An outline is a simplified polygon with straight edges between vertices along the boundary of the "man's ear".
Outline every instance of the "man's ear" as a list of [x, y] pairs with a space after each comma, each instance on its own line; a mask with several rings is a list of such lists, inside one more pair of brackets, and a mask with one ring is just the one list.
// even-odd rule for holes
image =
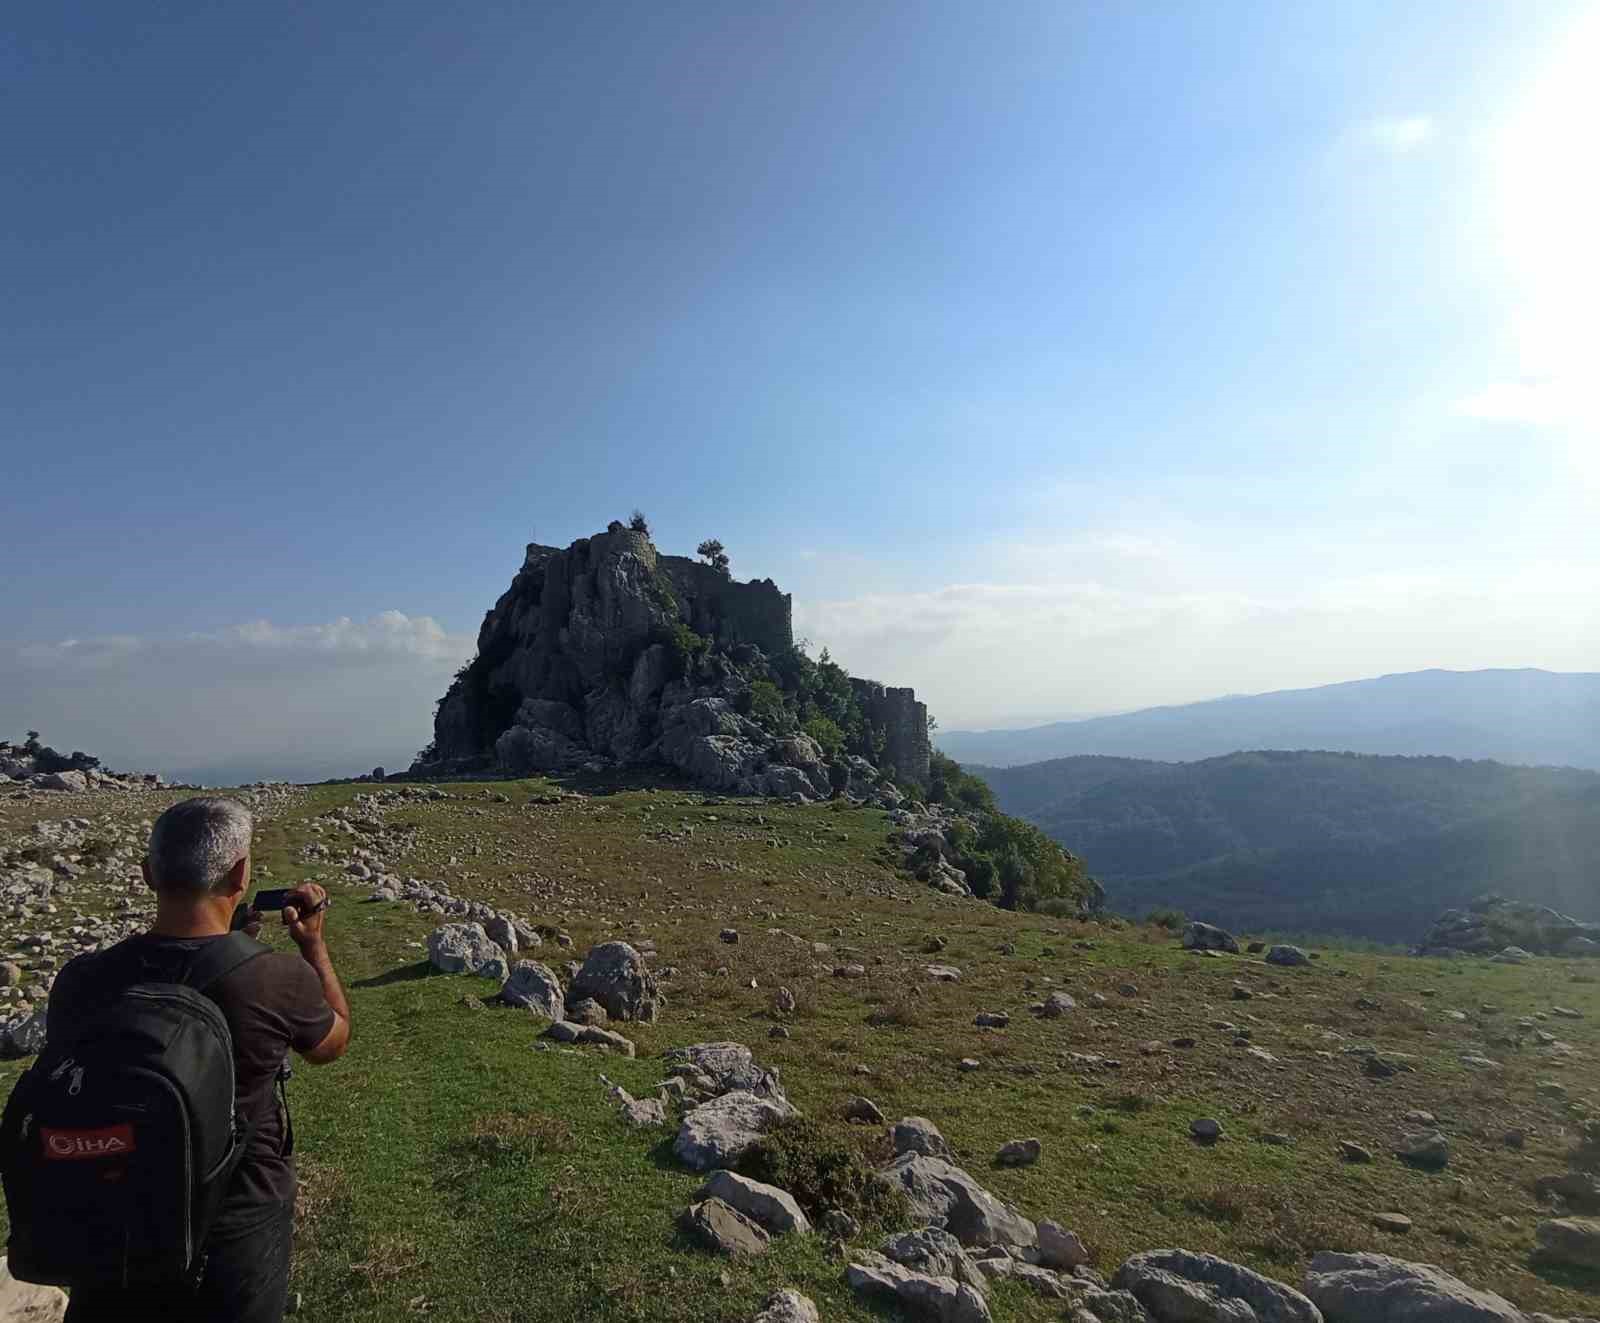
[[152, 877], [149, 856], [142, 857], [140, 867], [145, 883], [150, 890], [155, 891], [156, 887]]
[[226, 879], [227, 883], [224, 894], [231, 898], [241, 895], [248, 887], [250, 874], [250, 863], [248, 854], [236, 862], [229, 870]]

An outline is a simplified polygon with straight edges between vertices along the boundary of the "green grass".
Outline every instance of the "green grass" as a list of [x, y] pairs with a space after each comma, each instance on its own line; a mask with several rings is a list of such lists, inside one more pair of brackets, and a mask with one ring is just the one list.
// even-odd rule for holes
[[[802, 1288], [831, 1320], [884, 1318], [855, 1302], [821, 1239], [780, 1238], [761, 1259], [720, 1261], [682, 1243], [674, 1219], [700, 1182], [670, 1160], [670, 1134], [628, 1130], [606, 1098], [601, 1072], [636, 1094], [651, 1094], [665, 1049], [705, 1039], [737, 1038], [780, 1071], [793, 1102], [869, 1152], [875, 1137], [838, 1119], [850, 1094], [870, 1096], [891, 1119], [914, 1112], [935, 1119], [973, 1175], [1034, 1217], [1053, 1217], [1080, 1231], [1107, 1273], [1132, 1251], [1174, 1245], [1215, 1252], [1295, 1283], [1314, 1249], [1372, 1249], [1439, 1264], [1528, 1308], [1569, 1316], [1600, 1311], [1600, 1282], [1544, 1273], [1532, 1264], [1535, 1176], [1562, 1169], [1579, 1108], [1597, 1103], [1598, 985], [1571, 981], [1600, 968], [1550, 960], [1523, 967], [1418, 960], [1328, 949], [1311, 969], [1275, 970], [1249, 958], [1204, 959], [1181, 952], [1169, 931], [1127, 925], [1114, 930], [940, 898], [893, 869], [883, 813], [734, 801], [705, 805], [697, 793], [634, 782], [546, 805], [542, 782], [447, 787], [457, 799], [385, 809], [385, 823], [417, 827], [416, 845], [391, 866], [571, 932], [577, 955], [608, 936], [653, 938], [670, 1003], [656, 1025], [619, 1027], [637, 1042], [638, 1058], [534, 1049], [540, 1024], [523, 1013], [464, 1004], [495, 989], [481, 980], [428, 974], [420, 945], [435, 921], [402, 906], [361, 904], [368, 887], [299, 858], [312, 833], [311, 820], [371, 787], [308, 789], [258, 833], [258, 867], [279, 882], [321, 874], [337, 895], [329, 941], [351, 993], [356, 1033], [347, 1058], [321, 1070], [301, 1066], [291, 1087], [306, 1196], [293, 1280], [315, 1320], [462, 1319], [743, 1320], [779, 1285]], [[1445, 1173], [1413, 1172], [1388, 1155], [1413, 1108], [1437, 1112], [1454, 1150]], [[1585, 1019], [1543, 1025], [1578, 1050], [1563, 1064], [1529, 1045], [1509, 1050], [1485, 1039], [1556, 1003], [1584, 1010]], [[1362, 1041], [1418, 1056], [1416, 1073], [1373, 1082], [1341, 1047]], [[1058, 1318], [1060, 1307], [1005, 1285], [992, 1295], [997, 1319]], [[1037, 1167], [998, 1170], [991, 1157], [1002, 1141], [1028, 1135], [1044, 1141]], [[770, 1041], [772, 993], [781, 983], [798, 996], [790, 1040]], [[1071, 992], [1080, 1008], [1057, 1021], [1035, 1020], [1024, 1008], [1056, 987]], [[0, 846], [40, 810], [37, 802], [0, 801]], [[1245, 1026], [1279, 1064], [1255, 1061], [1212, 1023]], [[1190, 1120], [1216, 1116], [1229, 1138], [1209, 1149], [1188, 1139]], [[1371, 1214], [1394, 1210], [1417, 1223], [1404, 1239], [1374, 1231]], [[1342, 1137], [1368, 1145], [1378, 1160], [1351, 1167], [1334, 1150]], [[961, 968], [960, 984], [930, 984], [920, 971], [930, 961]], [[1010, 1010], [1009, 1029], [976, 1030], [977, 1010]], [[1506, 1063], [1491, 1077], [1459, 1063], [1472, 1050]], [[1538, 1096], [1536, 1082], [1560, 1078], [1576, 1104]], [[865, 963], [864, 980], [832, 978], [832, 963]], [[1531, 1132], [1521, 1153], [1500, 1142], [1512, 1125]], [[1069, 1053], [1116, 1058], [1118, 1067], [1076, 1064]], [[538, 957], [557, 966], [569, 956], [547, 942]], [[1293, 1136], [1286, 1148], [1258, 1142], [1270, 1130]], [[931, 934], [949, 942], [936, 957], [921, 952]], [[1257, 992], [1250, 1002], [1229, 999], [1235, 981]], [[1192, 1050], [1166, 1046], [1180, 1034], [1199, 1040]]]

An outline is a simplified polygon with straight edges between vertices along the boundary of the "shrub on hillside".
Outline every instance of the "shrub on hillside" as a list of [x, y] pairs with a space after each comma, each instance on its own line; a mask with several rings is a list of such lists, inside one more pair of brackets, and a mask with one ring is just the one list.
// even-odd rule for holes
[[813, 1117], [796, 1117], [775, 1128], [743, 1156], [737, 1168], [746, 1177], [789, 1191], [810, 1218], [819, 1219], [829, 1210], [841, 1210], [870, 1227], [891, 1230], [907, 1223], [911, 1211], [903, 1193], [880, 1180], [859, 1149]]
[[1176, 932], [1182, 930], [1187, 922], [1186, 915], [1179, 909], [1168, 907], [1152, 909], [1146, 916], [1145, 921], [1148, 925]]

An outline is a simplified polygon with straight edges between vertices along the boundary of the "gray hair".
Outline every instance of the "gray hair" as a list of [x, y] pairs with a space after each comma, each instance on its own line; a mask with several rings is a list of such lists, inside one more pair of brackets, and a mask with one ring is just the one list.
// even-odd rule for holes
[[222, 797], [203, 796], [180, 801], [161, 814], [152, 830], [149, 848], [150, 871], [153, 884], [159, 890], [197, 894], [218, 889], [233, 866], [250, 852], [253, 824], [252, 814], [238, 801]]

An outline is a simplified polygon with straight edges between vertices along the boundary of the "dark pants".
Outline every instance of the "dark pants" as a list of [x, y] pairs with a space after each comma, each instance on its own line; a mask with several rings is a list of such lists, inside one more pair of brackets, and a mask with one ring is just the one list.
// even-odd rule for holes
[[292, 1235], [293, 1201], [267, 1206], [259, 1219], [235, 1220], [214, 1229], [208, 1240], [204, 1274], [197, 1290], [172, 1289], [128, 1291], [72, 1291], [65, 1323], [129, 1323], [136, 1319], [152, 1319], [167, 1323], [281, 1323], [286, 1303]]

